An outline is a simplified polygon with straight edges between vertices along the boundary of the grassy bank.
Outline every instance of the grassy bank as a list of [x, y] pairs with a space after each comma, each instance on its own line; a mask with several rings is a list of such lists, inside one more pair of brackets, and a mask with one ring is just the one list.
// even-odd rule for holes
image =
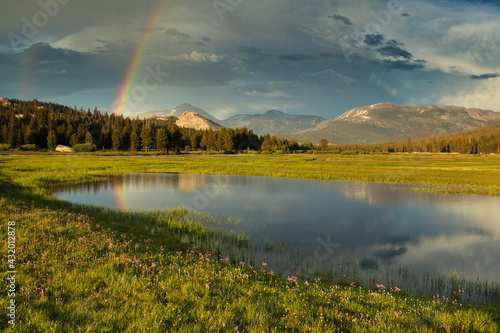
[[[500, 156], [479, 157], [430, 155], [306, 156], [211, 156], [115, 157], [72, 155], [0, 155], [0, 211], [4, 241], [2, 245], [3, 260], [0, 272], [6, 286], [10, 264], [7, 260], [7, 221], [15, 222], [16, 271], [15, 298], [17, 310], [15, 328], [9, 327], [6, 307], [12, 298], [3, 291], [0, 301], [6, 315], [0, 315], [0, 328], [15, 332], [146, 332], [150, 331], [195, 332], [239, 331], [342, 332], [495, 332], [499, 330], [500, 310], [498, 306], [479, 304], [462, 304], [459, 292], [452, 299], [411, 297], [398, 292], [396, 286], [367, 286], [361, 288], [348, 280], [332, 281], [327, 278], [302, 280], [272, 274], [263, 262], [250, 269], [248, 263], [228, 265], [229, 259], [205, 252], [191, 251], [193, 239], [210, 241], [214, 231], [201, 226], [198, 222], [201, 217], [181, 209], [151, 213], [131, 213], [74, 205], [56, 200], [49, 196], [47, 188], [54, 184], [87, 180], [111, 174], [127, 172], [185, 172], [283, 176], [324, 179], [346, 179], [426, 183], [438, 185], [454, 185], [459, 191], [498, 195], [500, 184]], [[216, 235], [237, 247], [248, 247], [248, 240], [234, 235]]]
[[[2, 198], [0, 204], [2, 221], [15, 221], [17, 254], [16, 263], [16, 293], [17, 315], [15, 332], [139, 332], [158, 331], [189, 332], [246, 331], [337, 332], [394, 331], [417, 332], [447, 331], [458, 332], [496, 332], [500, 321], [498, 307], [483, 305], [461, 305], [459, 297], [455, 300], [413, 298], [380, 288], [371, 290], [350, 284], [334, 284], [327, 280], [297, 281], [269, 273], [263, 263], [253, 269], [227, 265], [224, 258], [218, 258], [206, 253], [190, 252], [179, 240], [175, 226], [171, 226], [171, 238], [150, 238], [145, 230], [132, 230], [124, 223], [131, 218], [125, 213], [106, 214], [96, 211], [92, 216], [60, 209], [52, 209], [25, 202]], [[8, 329], [7, 317], [3, 315], [0, 320], [1, 329]], [[4, 292], [1, 299], [1, 308], [6, 309], [8, 300]], [[165, 221], [175, 220], [176, 211], [165, 215]], [[3, 260], [2, 277], [5, 282], [7, 266]], [[179, 253], [167, 249], [179, 248]]]
[[328, 154], [308, 155], [304, 154], [288, 155], [189, 155], [137, 157], [131, 156], [109, 156], [70, 154], [65, 155], [29, 154], [18, 155], [14, 154], [2, 154], [0, 158], [0, 164], [4, 177], [9, 177], [11, 182], [33, 189], [45, 188], [56, 183], [74, 182], [104, 175], [128, 172], [152, 172], [203, 173], [301, 178], [328, 180], [352, 180], [401, 183], [430, 184], [435, 191], [455, 193], [471, 193], [493, 195], [500, 195], [500, 155], [411, 154], [363, 155], [348, 155]]

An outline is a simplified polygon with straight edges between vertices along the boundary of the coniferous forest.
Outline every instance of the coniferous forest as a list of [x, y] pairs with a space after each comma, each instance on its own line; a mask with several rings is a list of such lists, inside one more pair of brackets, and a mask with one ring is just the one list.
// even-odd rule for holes
[[352, 151], [362, 150], [366, 152], [403, 153], [449, 153], [472, 154], [500, 154], [500, 123], [496, 123], [485, 127], [469, 131], [446, 134], [432, 137], [408, 139], [404, 140], [374, 144], [360, 145], [349, 145], [339, 146], [339, 150]]
[[245, 128], [241, 129], [223, 128], [217, 131], [211, 130], [197, 130], [178, 127], [175, 123], [176, 117], [171, 117], [166, 120], [150, 119], [133, 119], [119, 115], [103, 113], [95, 108], [94, 111], [72, 108], [57, 104], [40, 102], [36, 100], [30, 101], [12, 100], [10, 105], [0, 106], [0, 142], [5, 147], [29, 150], [54, 150], [57, 145], [71, 146], [76, 151], [107, 150], [111, 149], [117, 151], [145, 151], [156, 150], [162, 152], [179, 152], [183, 150], [196, 150], [234, 152], [251, 150], [256, 151], [278, 151], [289, 152], [293, 150], [313, 148], [313, 144], [299, 145], [296, 141], [284, 140], [269, 135], [258, 136]]

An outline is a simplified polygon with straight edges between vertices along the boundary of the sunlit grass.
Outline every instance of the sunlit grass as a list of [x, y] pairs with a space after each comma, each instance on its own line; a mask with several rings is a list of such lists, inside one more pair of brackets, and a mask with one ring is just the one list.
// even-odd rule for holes
[[[226, 331], [309, 331], [313, 332], [338, 331], [393, 331], [424, 332], [428, 331], [495, 332], [498, 328], [498, 307], [471, 305], [441, 299], [415, 298], [387, 289], [368, 290], [353, 283], [333, 284], [326, 279], [292, 280], [271, 273], [265, 262], [249, 269], [248, 264], [228, 265], [226, 258], [220, 258], [209, 253], [186, 250], [169, 251], [158, 241], [152, 241], [143, 235], [117, 232], [94, 217], [64, 210], [39, 207], [33, 204], [2, 198], [0, 202], [2, 218], [17, 221], [17, 291], [18, 316], [15, 332], [136, 332], [159, 331], [203, 332]], [[0, 324], [3, 330], [8, 327], [6, 316], [1, 316]], [[1, 300], [2, 309], [6, 306], [7, 299], [3, 293]], [[7, 270], [4, 262], [2, 269], [3, 279]]]
[[419, 154], [355, 155], [324, 154], [316, 155], [304, 154], [282, 155], [194, 155], [164, 156], [104, 156], [77, 154], [53, 155], [27, 153], [22, 155], [4, 154], [0, 156], [0, 165], [4, 169], [2, 173], [11, 177], [13, 182], [33, 188], [45, 187], [58, 183], [76, 182], [93, 177], [129, 172], [154, 172], [203, 173], [237, 175], [246, 175], [333, 180], [351, 180], [385, 182], [426, 184], [433, 185], [430, 190], [440, 192], [500, 195], [500, 155]]
[[[362, 287], [351, 276], [338, 280], [331, 274], [299, 278], [271, 273], [272, 265], [249, 257], [251, 242], [246, 237], [220, 232], [221, 222], [214, 218], [180, 209], [135, 213], [75, 205], [53, 199], [47, 189], [54, 184], [88, 180], [112, 174], [128, 172], [186, 172], [286, 176], [325, 179], [347, 179], [368, 180], [429, 183], [481, 188], [484, 193], [494, 194], [499, 184], [499, 157], [494, 156], [473, 158], [466, 156], [419, 155], [414, 162], [428, 172], [412, 173], [419, 168], [405, 169], [407, 156], [346, 156], [323, 155], [315, 160], [306, 160], [306, 156], [188, 156], [173, 156], [156, 158], [37, 155], [27, 156], [0, 156], [0, 219], [4, 221], [16, 221], [16, 299], [17, 309], [16, 328], [10, 328], [5, 315], [0, 316], [0, 329], [16, 332], [218, 332], [223, 331], [274, 332], [390, 332], [499, 332], [500, 308], [496, 305], [464, 303], [462, 291], [456, 289], [453, 297], [413, 297], [398, 290], [398, 282], [373, 281]], [[219, 252], [206, 253], [215, 241], [228, 245]], [[272, 244], [263, 244], [263, 252], [280, 251], [280, 247]], [[0, 307], [5, 309], [9, 299], [4, 291], [0, 298]], [[0, 273], [5, 284], [7, 262], [4, 257]], [[7, 255], [7, 241], [2, 243], [3, 257]], [[489, 173], [489, 182], [483, 177], [473, 175]], [[6, 223], [2, 223], [2, 234], [6, 235]], [[240, 257], [236, 249], [241, 249], [246, 257]], [[394, 174], [395, 170], [406, 170], [398, 176]], [[457, 172], [456, 179], [448, 174]]]

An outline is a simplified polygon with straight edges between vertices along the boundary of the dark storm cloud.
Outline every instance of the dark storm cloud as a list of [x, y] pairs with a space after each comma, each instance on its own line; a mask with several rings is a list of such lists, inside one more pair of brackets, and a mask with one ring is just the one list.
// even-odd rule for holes
[[381, 60], [383, 61], [375, 62], [376, 63], [387, 69], [393, 70], [408, 71], [422, 70], [424, 69], [427, 62], [424, 60], [406, 61], [408, 60]]
[[313, 59], [314, 57], [310, 55], [304, 54], [285, 54], [283, 55], [279, 55], [278, 58], [289, 61], [294, 61], [298, 62], [301, 61], [305, 61]]
[[385, 38], [383, 35], [377, 34], [367, 34], [369, 35], [365, 35], [364, 43], [371, 46], [376, 46], [381, 45]]
[[177, 29], [173, 28], [169, 28], [165, 30], [165, 34], [176, 38], [182, 41], [185, 41], [191, 39], [191, 36], [188, 34], [182, 32]]
[[322, 53], [321, 52], [320, 57], [327, 59], [334, 58], [338, 56], [332, 53]]
[[345, 24], [346, 25], [352, 25], [352, 23], [348, 18], [341, 15], [336, 14], [332, 16], [328, 16], [328, 17], [333, 19], [334, 20], [339, 21]]
[[380, 48], [377, 50], [381, 55], [394, 58], [399, 58], [410, 59], [414, 58], [412, 54], [396, 46], [389, 45], [384, 47]]
[[255, 47], [251, 46], [245, 46], [239, 45], [241, 46], [237, 46], [238, 50], [243, 53], [249, 55], [257, 57], [264, 56], [264, 52], [262, 48]]
[[400, 42], [399, 42], [393, 39], [394, 40], [389, 40], [387, 43], [387, 45], [394, 46], [402, 46], [405, 44]]
[[[60, 96], [84, 90], [103, 88], [107, 88], [121, 79], [120, 57], [115, 58], [115, 62], [108, 62], [99, 53], [85, 53], [55, 48], [46, 43], [39, 42], [31, 45], [29, 48], [18, 54], [3, 55], [0, 64], [0, 71], [5, 77], [1, 82], [0, 91], [8, 88], [2, 85], [18, 81], [20, 75], [29, 81], [24, 82], [27, 90], [23, 92], [35, 95]], [[36, 54], [36, 58], [30, 56]]]
[[500, 77], [500, 73], [485, 73], [487, 74], [477, 75], [472, 75], [468, 76], [472, 79], [477, 80], [482, 80], [494, 78]]
[[263, 49], [251, 46], [243, 46], [239, 45], [241, 46], [236, 46], [237, 52], [239, 55], [239, 57], [244, 63], [248, 65], [252, 65], [262, 63], [266, 61], [269, 57], [264, 51]]
[[473, 3], [488, 4], [492, 3], [493, 4], [500, 4], [500, 0], [468, 0], [465, 2], [469, 3]]
[[239, 77], [236, 72], [231, 71], [229, 64], [225, 63], [220, 63], [204, 62], [206, 63], [188, 64], [184, 64], [179, 63], [167, 65], [164, 66], [165, 70], [169, 75], [166, 84], [171, 86], [186, 87], [201, 87], [206, 86], [215, 87], [226, 86], [228, 82]]

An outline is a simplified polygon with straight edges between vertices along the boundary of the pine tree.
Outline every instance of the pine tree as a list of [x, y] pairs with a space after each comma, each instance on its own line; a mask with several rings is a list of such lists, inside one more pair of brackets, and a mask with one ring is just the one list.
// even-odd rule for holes
[[329, 144], [326, 138], [322, 138], [320, 141], [320, 147], [322, 151], [327, 151], [329, 146]]
[[207, 143], [207, 149], [208, 151], [212, 151], [216, 150], [216, 136], [215, 132], [211, 129], [210, 129], [208, 134]]
[[94, 140], [91, 133], [89, 132], [88, 131], [85, 137], [85, 143], [89, 144], [93, 144], [94, 142]]
[[13, 112], [12, 114], [9, 123], [8, 142], [12, 147], [16, 147], [19, 146], [20, 142], [19, 135], [18, 121]]
[[129, 148], [130, 144], [130, 134], [131, 130], [129, 125], [126, 125], [122, 130], [120, 134], [121, 138], [121, 146], [122, 150], [126, 150]]
[[79, 144], [80, 140], [79, 142], [79, 136], [75, 133], [73, 133], [70, 138], [69, 142], [72, 147], [78, 144]]
[[190, 146], [192, 150], [197, 150], [198, 148], [198, 137], [196, 133], [194, 133], [191, 135], [190, 142]]
[[227, 129], [224, 134], [223, 137], [223, 149], [226, 151], [234, 151], [235, 147], [233, 136], [231, 132], [231, 130]]
[[157, 150], [162, 152], [168, 149], [168, 137], [165, 129], [164, 128], [160, 128], [157, 132], [156, 137], [156, 144]]
[[262, 150], [267, 151], [271, 151], [272, 149], [272, 143], [271, 136], [268, 134], [267, 133], [264, 137], [264, 140], [262, 144]]
[[177, 149], [181, 144], [180, 140], [181, 142], [182, 135], [178, 126], [174, 123], [172, 123], [169, 129], [169, 145], [173, 150], [177, 150]]
[[117, 129], [115, 129], [112, 134], [112, 144], [113, 150], [118, 151], [121, 149], [121, 131]]
[[223, 131], [223, 129], [217, 133], [216, 148], [218, 151], [222, 151], [224, 148]]
[[136, 130], [134, 129], [131, 134], [130, 139], [130, 150], [133, 151], [137, 151], [139, 147], [140, 142], [139, 141], [139, 137], [137, 134]]
[[57, 145], [57, 138], [55, 132], [52, 130], [50, 130], [48, 135], [47, 138], [47, 145], [48, 149], [54, 151]]
[[200, 141], [200, 148], [203, 150], [208, 150], [208, 135], [207, 131], [204, 131], [202, 137]]
[[151, 130], [149, 127], [145, 126], [142, 130], [140, 136], [142, 141], [141, 144], [142, 147], [147, 153], [149, 149], [150, 149], [153, 142], [152, 137]]

